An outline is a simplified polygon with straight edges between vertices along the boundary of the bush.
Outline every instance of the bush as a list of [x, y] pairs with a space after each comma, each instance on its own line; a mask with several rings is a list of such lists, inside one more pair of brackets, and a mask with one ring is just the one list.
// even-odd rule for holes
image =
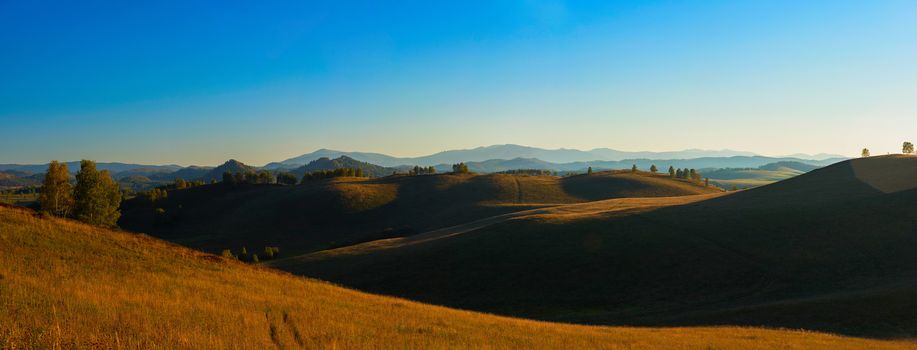
[[221, 254], [222, 257], [235, 259], [237, 257], [233, 255], [230, 249], [224, 249]]
[[259, 258], [257, 254], [252, 254], [252, 261], [253, 263], [257, 263], [259, 262]]

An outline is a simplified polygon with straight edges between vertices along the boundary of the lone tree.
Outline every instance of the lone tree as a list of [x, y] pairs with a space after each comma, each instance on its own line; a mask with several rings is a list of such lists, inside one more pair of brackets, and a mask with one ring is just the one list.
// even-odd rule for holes
[[631, 171], [632, 173], [636, 173], [637, 171], [637, 167], [634, 163], [634, 165], [632, 165]]
[[118, 185], [111, 177], [107, 170], [97, 171], [95, 162], [83, 159], [80, 170], [76, 175], [77, 183], [74, 189], [74, 213], [76, 218], [87, 223], [96, 225], [114, 227], [120, 215], [119, 208], [121, 200], [121, 193]]
[[906, 154], [910, 154], [914, 153], [914, 147], [912, 143], [910, 142], [904, 142], [903, 145], [903, 153]]
[[864, 157], [868, 157], [870, 156], [870, 152], [868, 148], [863, 148], [862, 153], [861, 151], [861, 156]]
[[69, 181], [69, 172], [66, 164], [55, 160], [50, 163], [42, 185], [39, 200], [42, 210], [61, 217], [67, 216], [71, 212], [73, 204], [73, 189]]
[[656, 174], [658, 170], [656, 166], [654, 164], [652, 165], [651, 165], [650, 169], [651, 173]]
[[670, 177], [676, 177], [676, 171], [673, 166], [670, 166], [668, 170]]
[[593, 171], [592, 167], [588, 167], [587, 171], [587, 175], [591, 175], [593, 172]]

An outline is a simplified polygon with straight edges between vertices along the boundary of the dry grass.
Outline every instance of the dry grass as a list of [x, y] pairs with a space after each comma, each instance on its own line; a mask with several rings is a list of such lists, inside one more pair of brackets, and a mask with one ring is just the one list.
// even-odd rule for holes
[[748, 349], [883, 349], [914, 347], [912, 343], [877, 341], [806, 332], [742, 328], [635, 328], [578, 326], [521, 320], [444, 308], [357, 292], [316, 281], [220, 259], [140, 235], [98, 229], [70, 221], [37, 217], [28, 211], [0, 206], [0, 349], [63, 348], [189, 348], [198, 349], [229, 348], [247, 349], [286, 348], [396, 348], [400, 349], [469, 348]]

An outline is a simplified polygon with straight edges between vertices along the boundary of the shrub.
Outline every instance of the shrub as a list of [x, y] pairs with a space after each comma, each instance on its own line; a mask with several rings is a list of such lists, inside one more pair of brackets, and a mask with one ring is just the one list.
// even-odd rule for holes
[[222, 257], [229, 258], [236, 258], [232, 253], [230, 249], [224, 249], [221, 254]]
[[253, 263], [257, 263], [259, 262], [259, 258], [257, 254], [253, 254], [252, 257], [252, 261]]

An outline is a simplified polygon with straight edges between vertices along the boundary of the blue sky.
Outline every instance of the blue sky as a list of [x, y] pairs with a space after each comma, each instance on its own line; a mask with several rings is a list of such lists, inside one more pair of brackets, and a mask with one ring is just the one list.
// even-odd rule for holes
[[896, 151], [904, 140], [917, 140], [917, 1], [526, 1], [396, 2], [316, 1], [122, 2], [0, 1], [0, 163], [82, 159], [151, 163], [216, 164], [230, 158], [260, 165], [322, 148], [381, 152], [399, 156], [416, 156], [448, 149], [512, 143], [551, 148], [612, 148], [625, 150], [736, 149], [772, 155], [822, 152], [855, 155], [866, 145], [876, 154]]

